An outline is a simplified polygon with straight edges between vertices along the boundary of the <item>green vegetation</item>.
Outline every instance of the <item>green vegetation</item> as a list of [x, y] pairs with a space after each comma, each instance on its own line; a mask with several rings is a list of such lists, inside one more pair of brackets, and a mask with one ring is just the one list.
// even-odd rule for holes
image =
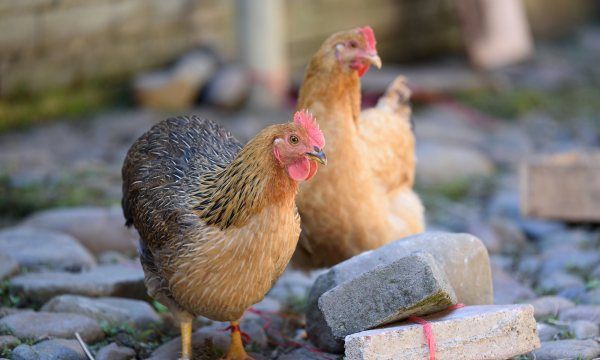
[[123, 99], [127, 99], [126, 88], [122, 82], [91, 81], [78, 87], [48, 90], [40, 93], [34, 93], [24, 88], [10, 95], [0, 99], [0, 133], [9, 129], [22, 128], [41, 123], [54, 118], [74, 118], [96, 112], [109, 106], [124, 103]]
[[467, 217], [469, 213], [480, 206], [494, 191], [497, 184], [494, 177], [478, 177], [474, 178], [450, 182], [436, 186], [426, 186], [422, 185], [417, 182], [416, 189], [427, 211], [427, 217], [429, 221], [445, 226], [452, 229], [458, 219]]
[[489, 90], [485, 91], [479, 90], [459, 93], [454, 96], [459, 102], [472, 107], [482, 112], [496, 117], [508, 119], [515, 119], [531, 111], [537, 110], [546, 112], [558, 119], [566, 120], [582, 116], [588, 116], [597, 118], [600, 111], [600, 87], [592, 85], [583, 85], [574, 87], [567, 87], [559, 90], [545, 91], [533, 89], [518, 89], [501, 91]]
[[592, 290], [597, 288], [600, 287], [600, 279], [594, 278], [590, 278], [586, 283], [586, 290]]
[[6, 345], [1, 348], [0, 349], [0, 357], [10, 359], [12, 354], [12, 349]]
[[542, 95], [539, 91], [519, 89], [511, 91], [483, 91], [479, 90], [470, 92], [464, 92], [456, 95], [457, 100], [482, 112], [496, 117], [512, 119], [522, 115], [541, 106], [541, 99]]
[[107, 337], [104, 340], [91, 346], [90, 349], [96, 351], [112, 342], [116, 342], [117, 344], [135, 349], [138, 354], [143, 358], [149, 357], [153, 350], [164, 343], [170, 340], [177, 335], [177, 331], [168, 327], [167, 324], [162, 324], [151, 327], [147, 329], [141, 330], [127, 324], [123, 324], [116, 326], [112, 326], [105, 322], [101, 322], [101, 327]]
[[[22, 300], [20, 297], [11, 293], [9, 288], [10, 284], [9, 280], [5, 280], [0, 283], [0, 306], [7, 307], [16, 307], [21, 304]], [[0, 328], [0, 334], [2, 331]]]
[[307, 298], [305, 295], [304, 297], [298, 296], [290, 295], [286, 300], [283, 305], [286, 310], [286, 312], [294, 314], [302, 314], [305, 312], [307, 305]]
[[422, 185], [417, 182], [416, 189], [419, 194], [423, 194], [423, 196], [441, 197], [445, 200], [455, 202], [464, 201], [469, 198], [478, 199], [484, 199], [493, 193], [496, 185], [494, 177], [474, 177], [470, 178], [464, 178], [434, 186], [426, 186]]
[[167, 313], [169, 312], [168, 308], [156, 300], [152, 300], [152, 305], [158, 313]]

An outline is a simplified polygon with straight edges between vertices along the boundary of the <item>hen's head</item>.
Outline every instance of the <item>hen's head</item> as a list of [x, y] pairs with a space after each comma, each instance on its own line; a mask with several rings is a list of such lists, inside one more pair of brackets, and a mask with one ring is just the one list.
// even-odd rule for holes
[[365, 74], [371, 65], [375, 65], [377, 68], [381, 68], [381, 60], [378, 55], [376, 48], [376, 40], [372, 28], [368, 26], [364, 26], [350, 30], [338, 32], [332, 35], [324, 42], [316, 56], [321, 58], [320, 65], [328, 67], [340, 67], [345, 71], [356, 71], [360, 77]]
[[317, 163], [326, 164], [326, 157], [323, 148], [325, 145], [325, 139], [314, 117], [304, 109], [295, 113], [293, 122], [280, 127], [275, 137], [273, 144], [273, 153], [279, 165], [285, 169], [289, 177], [297, 181], [302, 181], [310, 179], [316, 172], [318, 167]]

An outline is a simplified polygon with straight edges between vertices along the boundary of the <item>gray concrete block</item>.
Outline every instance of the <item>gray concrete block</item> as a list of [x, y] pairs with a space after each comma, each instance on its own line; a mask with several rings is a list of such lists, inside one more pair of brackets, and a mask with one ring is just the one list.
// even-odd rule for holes
[[335, 338], [327, 326], [318, 305], [318, 301], [322, 294], [335, 287], [353, 279], [379, 266], [389, 264], [416, 251], [422, 251], [430, 253], [447, 276], [459, 302], [470, 305], [493, 304], [493, 296], [491, 272], [488, 254], [484, 244], [474, 236], [467, 234], [455, 234], [435, 232], [430, 232], [408, 237], [388, 244], [378, 249], [363, 253], [334, 266], [327, 272], [318, 277], [309, 294], [307, 305], [307, 333], [311, 342], [324, 351], [341, 353], [343, 349], [343, 342]]
[[424, 315], [443, 310], [457, 303], [456, 296], [444, 272], [440, 270], [431, 254], [420, 252], [398, 259], [390, 264], [377, 267], [363, 274], [324, 293], [319, 299], [318, 304], [327, 325], [335, 337], [341, 340], [348, 335], [392, 322], [407, 318], [412, 315]]

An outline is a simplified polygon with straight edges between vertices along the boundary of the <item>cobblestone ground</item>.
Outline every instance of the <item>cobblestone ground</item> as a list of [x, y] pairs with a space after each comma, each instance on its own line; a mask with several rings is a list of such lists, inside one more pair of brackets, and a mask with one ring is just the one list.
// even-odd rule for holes
[[[519, 210], [518, 167], [525, 157], [540, 153], [597, 148], [600, 144], [600, 72], [595, 62], [600, 54], [600, 32], [588, 28], [566, 45], [542, 45], [535, 61], [485, 76], [496, 90], [461, 91], [442, 103], [417, 103], [414, 116], [418, 145], [418, 171], [417, 188], [426, 203], [429, 229], [472, 233], [483, 240], [492, 258], [496, 302], [502, 304], [527, 302], [533, 304], [543, 347], [527, 357], [539, 359], [590, 358], [600, 355], [599, 335], [600, 313], [600, 230], [592, 224], [572, 224], [521, 217]], [[62, 121], [16, 133], [0, 135], [0, 211], [5, 229], [0, 231], [0, 303], [0, 357], [27, 359], [43, 354], [69, 354], [67, 358], [84, 358], [78, 345], [72, 340], [75, 330], [81, 334], [99, 359], [163, 357], [177, 349], [177, 329], [163, 307], [146, 299], [142, 285], [142, 273], [135, 256], [135, 235], [124, 231], [118, 203], [120, 196], [120, 168], [125, 152], [134, 139], [168, 114], [129, 109], [116, 110], [80, 121]], [[303, 309], [307, 293], [316, 275], [288, 270], [263, 302], [249, 315], [242, 329], [253, 338], [249, 347], [259, 359], [305, 359], [336, 358], [315, 350], [305, 342]], [[264, 125], [288, 119], [292, 110], [221, 113], [211, 109], [198, 109], [194, 112], [220, 121], [244, 142]], [[227, 336], [221, 324], [198, 318], [195, 338], [200, 358], [216, 357]], [[40, 331], [38, 323], [48, 323], [48, 330]], [[17, 224], [37, 230], [12, 229]], [[45, 250], [32, 251], [33, 242]], [[52, 316], [56, 313], [70, 313], [68, 322], [64, 315]]]

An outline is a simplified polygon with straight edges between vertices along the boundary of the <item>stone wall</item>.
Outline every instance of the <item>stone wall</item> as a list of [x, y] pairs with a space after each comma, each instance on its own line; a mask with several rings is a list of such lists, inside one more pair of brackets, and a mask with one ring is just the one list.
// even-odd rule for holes
[[72, 84], [91, 79], [125, 75], [138, 70], [161, 65], [173, 59], [186, 50], [201, 43], [213, 43], [220, 51], [229, 52], [233, 49], [233, 10], [232, 1], [160, 0], [5, 0], [0, 2], [0, 91], [4, 94], [23, 88], [35, 90]]
[[377, 48], [384, 61], [396, 60], [415, 59], [438, 54], [459, 51], [462, 47], [460, 32], [454, 7], [454, 0], [340, 0], [308, 1], [288, 0], [287, 12], [288, 18], [288, 25], [287, 29], [291, 64], [294, 68], [305, 64], [308, 56], [315, 52], [325, 38], [332, 33], [340, 30], [362, 25], [370, 25], [374, 29], [377, 36]]
[[[145, 69], [164, 65], [192, 47], [209, 43], [226, 56], [235, 56], [235, 0], [1, 0], [0, 5], [0, 96], [26, 89], [35, 91], [80, 83], [91, 79], [124, 76]], [[462, 47], [461, 36], [453, 0], [286, 0], [286, 33], [290, 64], [294, 69], [301, 68], [326, 36], [338, 30], [369, 24], [376, 30], [379, 52], [386, 61], [424, 58], [432, 55], [461, 52]], [[563, 0], [525, 0], [536, 34], [552, 33], [566, 28], [590, 15], [590, 0], [570, 0], [566, 8]], [[556, 6], [543, 6], [549, 1]]]

